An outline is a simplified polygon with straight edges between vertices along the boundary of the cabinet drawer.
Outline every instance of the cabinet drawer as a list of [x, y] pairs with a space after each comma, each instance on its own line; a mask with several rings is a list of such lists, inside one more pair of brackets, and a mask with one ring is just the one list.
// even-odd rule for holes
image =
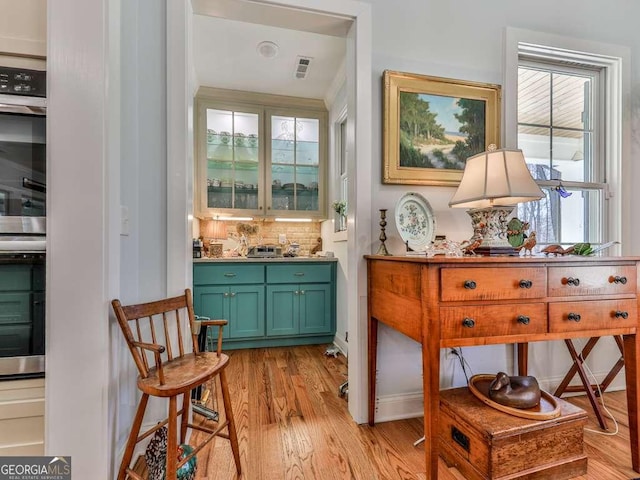
[[194, 267], [194, 277], [193, 281], [194, 285], [200, 285], [215, 284], [219, 285], [236, 284], [264, 283], [264, 265], [240, 264], [196, 264]]
[[635, 300], [608, 300], [606, 301], [566, 302], [549, 304], [549, 329], [551, 333], [560, 332], [584, 331], [601, 329], [628, 328], [637, 327], [637, 305]]
[[613, 265], [609, 266], [587, 266], [549, 267], [549, 296], [572, 296], [602, 294], [624, 294], [635, 293], [637, 280], [635, 265], [624, 265], [618, 266]]
[[531, 303], [529, 304], [495, 305], [449, 307], [440, 307], [441, 329], [441, 335], [443, 339], [465, 338], [487, 336], [539, 334], [547, 331], [546, 312], [545, 303]]
[[303, 283], [307, 282], [324, 283], [331, 281], [331, 265], [311, 265], [298, 263], [294, 265], [267, 265], [267, 283]]
[[546, 290], [546, 269], [542, 267], [519, 267], [515, 268], [442, 268], [441, 273], [441, 301], [463, 301], [540, 298], [545, 296]]

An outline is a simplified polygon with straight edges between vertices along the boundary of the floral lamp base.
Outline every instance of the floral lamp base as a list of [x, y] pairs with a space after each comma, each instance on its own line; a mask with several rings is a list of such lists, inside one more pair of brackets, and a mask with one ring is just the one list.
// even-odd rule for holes
[[482, 237], [482, 243], [474, 249], [474, 253], [479, 255], [492, 256], [506, 255], [513, 256], [519, 256], [519, 251], [507, 242], [507, 219], [515, 207], [513, 206], [500, 206], [477, 209], [470, 209], [467, 212], [471, 218], [474, 232], [473, 238]]

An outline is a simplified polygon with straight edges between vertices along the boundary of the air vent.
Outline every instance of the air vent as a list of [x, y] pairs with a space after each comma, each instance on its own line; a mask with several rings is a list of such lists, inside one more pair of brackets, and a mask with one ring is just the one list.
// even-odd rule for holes
[[296, 62], [296, 66], [294, 74], [295, 78], [300, 79], [304, 79], [308, 74], [310, 68], [311, 62], [314, 59], [311, 57], [298, 56]]

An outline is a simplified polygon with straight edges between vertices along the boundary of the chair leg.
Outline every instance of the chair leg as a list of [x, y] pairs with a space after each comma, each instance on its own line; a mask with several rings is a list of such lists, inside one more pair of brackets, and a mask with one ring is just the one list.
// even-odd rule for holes
[[120, 466], [117, 479], [120, 480], [125, 480], [127, 476], [126, 470], [131, 467], [130, 466], [131, 461], [143, 419], [149, 396], [148, 394], [143, 394], [139, 402], [132, 426]]
[[177, 396], [173, 396], [169, 398], [168, 436], [167, 441], [166, 472], [166, 480], [175, 480], [177, 477], [177, 446], [178, 448], [177, 439]]
[[180, 440], [181, 445], [186, 443], [186, 437], [190, 412], [191, 401], [190, 396], [191, 391], [183, 394], [183, 401], [181, 421]]
[[238, 441], [232, 408], [225, 371], [223, 369], [220, 373], [221, 388], [226, 417], [228, 424], [228, 432], [237, 472], [238, 475], [241, 475], [241, 467]]

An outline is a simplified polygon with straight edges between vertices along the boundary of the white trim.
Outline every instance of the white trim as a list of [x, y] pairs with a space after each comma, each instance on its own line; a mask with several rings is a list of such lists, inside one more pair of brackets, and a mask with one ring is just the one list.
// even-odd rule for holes
[[345, 339], [336, 335], [333, 342], [334, 344], [340, 351], [345, 357], [348, 357], [348, 344], [345, 340]]
[[[570, 60], [603, 68], [610, 95], [606, 99], [607, 104], [604, 116], [607, 120], [606, 125], [605, 144], [607, 163], [606, 180], [614, 192], [608, 203], [608, 232], [610, 240], [621, 240], [622, 246], [608, 252], [613, 255], [631, 252], [631, 216], [629, 202], [623, 202], [622, 198], [630, 198], [630, 166], [628, 162], [630, 151], [629, 101], [630, 95], [630, 49], [627, 47], [590, 41], [551, 34], [507, 27], [505, 34], [505, 60], [503, 98], [504, 102], [505, 136], [503, 144], [508, 148], [515, 148], [517, 141], [517, 94], [519, 53], [532, 57]], [[623, 229], [623, 225], [629, 226]]]
[[190, 2], [177, 2], [173, 0], [166, 0], [167, 18], [167, 159], [167, 295], [172, 296], [192, 285], [192, 249], [191, 244], [193, 216], [193, 173], [194, 169], [193, 152], [193, 108], [191, 56], [191, 42], [190, 38], [192, 11]]
[[325, 95], [324, 100], [325, 106], [329, 111], [334, 102], [338, 93], [345, 82], [346, 76], [346, 58], [343, 58], [341, 63], [336, 74], [333, 79], [331, 84], [328, 90]]
[[407, 419], [421, 417], [424, 415], [424, 402], [422, 392], [417, 392], [405, 394], [381, 396], [376, 398], [375, 417], [377, 423]]

